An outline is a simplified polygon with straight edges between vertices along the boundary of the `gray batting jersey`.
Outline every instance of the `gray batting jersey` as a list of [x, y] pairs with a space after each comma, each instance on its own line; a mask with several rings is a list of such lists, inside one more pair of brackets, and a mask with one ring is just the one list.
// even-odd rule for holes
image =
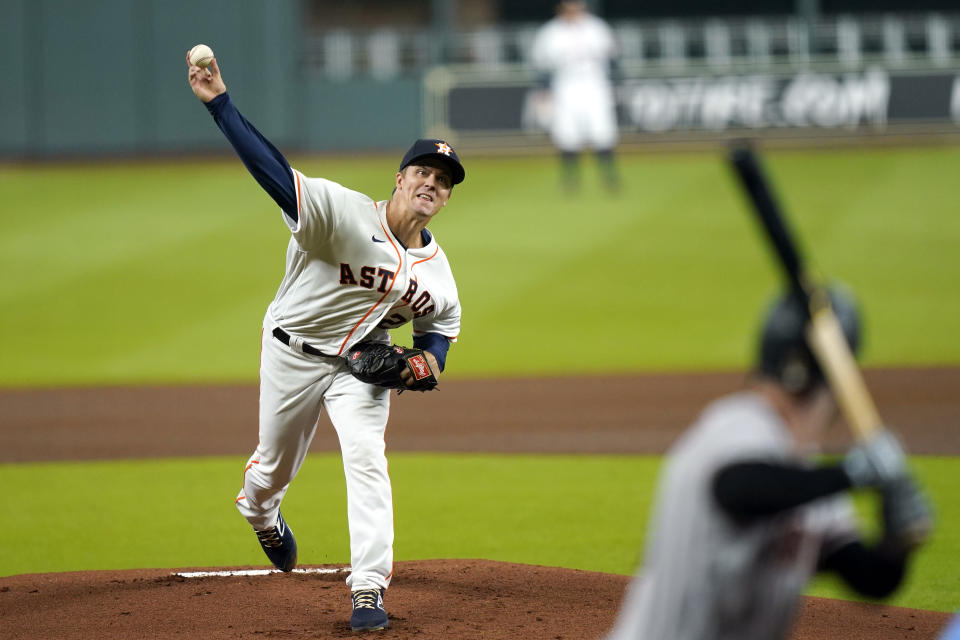
[[773, 517], [738, 526], [719, 506], [712, 495], [712, 480], [718, 469], [732, 462], [750, 460], [801, 462], [788, 429], [772, 406], [759, 394], [744, 392], [723, 398], [710, 405], [695, 424], [672, 446], [661, 474], [644, 562], [628, 588], [609, 640], [768, 640], [786, 637], [798, 598], [816, 568], [820, 556], [857, 538], [855, 515], [848, 494], [821, 499]]

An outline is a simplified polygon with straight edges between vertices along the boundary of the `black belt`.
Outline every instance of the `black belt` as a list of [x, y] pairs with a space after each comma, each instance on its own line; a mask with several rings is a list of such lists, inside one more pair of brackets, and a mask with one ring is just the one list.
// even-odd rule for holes
[[[286, 345], [290, 347], [291, 336], [280, 327], [275, 327], [272, 332], [272, 335], [277, 339]], [[314, 347], [306, 343], [302, 343], [301, 347], [303, 352], [309, 354], [324, 357], [337, 357], [325, 353]]]

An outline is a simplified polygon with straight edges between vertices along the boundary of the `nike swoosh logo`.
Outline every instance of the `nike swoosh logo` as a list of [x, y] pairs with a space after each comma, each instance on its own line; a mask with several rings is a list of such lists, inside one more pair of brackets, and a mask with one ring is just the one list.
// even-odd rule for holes
[[372, 237], [373, 242], [382, 243], [387, 241], [379, 239], [378, 239], [374, 234]]

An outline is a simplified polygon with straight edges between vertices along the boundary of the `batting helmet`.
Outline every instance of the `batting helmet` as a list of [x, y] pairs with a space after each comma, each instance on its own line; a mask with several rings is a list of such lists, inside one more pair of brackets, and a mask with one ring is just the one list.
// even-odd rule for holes
[[[774, 301], [767, 313], [760, 340], [758, 369], [761, 375], [774, 379], [790, 393], [803, 394], [822, 384], [824, 380], [824, 375], [807, 342], [806, 327], [809, 316], [801, 298], [794, 293], [788, 293]], [[860, 340], [860, 319], [857, 306], [850, 292], [838, 286], [832, 286], [827, 290], [831, 305], [840, 323], [848, 343], [854, 354], [858, 352]]]

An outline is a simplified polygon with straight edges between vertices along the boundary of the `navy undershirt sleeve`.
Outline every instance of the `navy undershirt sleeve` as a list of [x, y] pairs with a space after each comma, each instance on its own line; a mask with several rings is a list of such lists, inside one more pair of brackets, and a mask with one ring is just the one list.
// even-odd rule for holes
[[450, 343], [446, 337], [436, 333], [427, 333], [421, 336], [413, 337], [413, 343], [414, 347], [430, 352], [435, 357], [442, 373], [445, 367], [445, 362]]
[[292, 221], [298, 221], [298, 214], [296, 189], [291, 168], [284, 156], [250, 123], [240, 114], [227, 93], [223, 93], [205, 104], [216, 123], [229, 141], [248, 170], [260, 185], [275, 201]]
[[[742, 521], [774, 514], [850, 488], [850, 479], [840, 466], [825, 466], [809, 468], [763, 462], [741, 462], [731, 464], [723, 468], [715, 475], [713, 484], [714, 496], [721, 508], [733, 517]], [[906, 556], [901, 550], [887, 549], [882, 543], [875, 547], [868, 547], [856, 539], [841, 547], [822, 560], [818, 570], [836, 572], [852, 587], [865, 596], [879, 598], [889, 595], [900, 583], [905, 572]]]

